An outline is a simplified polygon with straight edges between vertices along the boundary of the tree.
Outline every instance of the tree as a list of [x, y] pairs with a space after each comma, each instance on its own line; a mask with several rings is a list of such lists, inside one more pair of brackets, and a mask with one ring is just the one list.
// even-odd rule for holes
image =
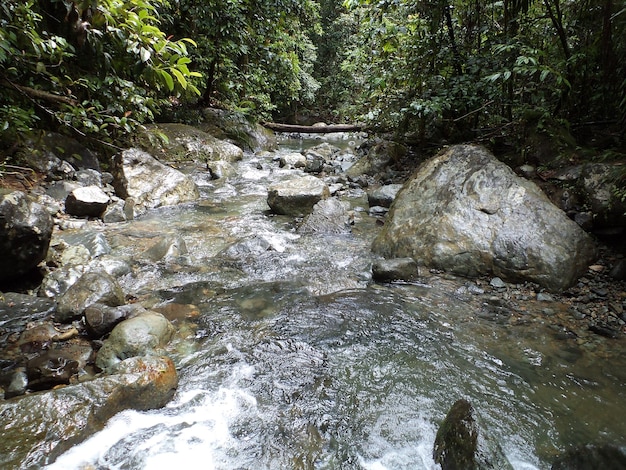
[[138, 124], [152, 119], [162, 106], [168, 104], [168, 97], [198, 92], [192, 81], [200, 75], [189, 69], [188, 46], [195, 43], [189, 39], [174, 40], [160, 29], [161, 9], [167, 5], [166, 0], [89, 0], [79, 1], [57, 0], [9, 0], [0, 5], [0, 84], [4, 89], [0, 99], [0, 119], [3, 141], [10, 144], [20, 132], [26, 131], [38, 125], [63, 131], [71, 130], [74, 135], [110, 140], [128, 133]]

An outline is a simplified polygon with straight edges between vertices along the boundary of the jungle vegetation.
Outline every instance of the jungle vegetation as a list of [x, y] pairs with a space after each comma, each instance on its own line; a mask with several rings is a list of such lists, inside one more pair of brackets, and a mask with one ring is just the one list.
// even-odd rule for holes
[[136, 126], [176, 115], [176, 110], [212, 106], [241, 111], [253, 120], [363, 122], [373, 129], [391, 132], [412, 143], [434, 142], [519, 140], [529, 129], [576, 137], [576, 145], [593, 145], [605, 154], [624, 147], [626, 116], [626, 0], [264, 0], [4, 0], [0, 5], [0, 138], [6, 157], [24, 132], [47, 128], [92, 142], [115, 144], [133, 132]]

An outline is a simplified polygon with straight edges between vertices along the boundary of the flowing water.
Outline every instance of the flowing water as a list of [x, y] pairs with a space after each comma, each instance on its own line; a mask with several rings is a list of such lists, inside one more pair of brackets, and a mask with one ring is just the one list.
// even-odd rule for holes
[[[437, 427], [454, 401], [467, 397], [478, 411], [481, 429], [493, 446], [500, 446], [515, 469], [547, 468], [556, 455], [574, 444], [608, 442], [623, 445], [626, 434], [626, 392], [621, 386], [626, 376], [623, 342], [600, 339], [594, 344], [555, 339], [551, 329], [536, 315], [513, 323], [509, 317], [479, 315], [485, 299], [463, 289], [463, 280], [433, 276], [418, 283], [373, 284], [369, 246], [379, 227], [368, 214], [365, 192], [356, 188], [341, 195], [355, 213], [351, 235], [300, 235], [292, 218], [272, 215], [266, 205], [267, 185], [300, 172], [280, 169], [271, 154], [248, 155], [238, 165], [238, 177], [215, 182], [202, 172], [193, 173], [203, 195], [198, 203], [155, 211], [135, 221], [105, 229], [114, 256], [132, 260], [133, 271], [120, 279], [124, 289], [147, 306], [182, 305], [195, 314], [177, 322], [179, 333], [169, 352], [178, 366], [180, 384], [174, 399], [163, 409], [146, 412], [126, 411], [113, 418], [101, 432], [62, 455], [49, 469], [193, 469], [437, 469], [431, 455]], [[188, 247], [156, 263], [149, 257], [151, 245], [163, 240], [176, 240]]]

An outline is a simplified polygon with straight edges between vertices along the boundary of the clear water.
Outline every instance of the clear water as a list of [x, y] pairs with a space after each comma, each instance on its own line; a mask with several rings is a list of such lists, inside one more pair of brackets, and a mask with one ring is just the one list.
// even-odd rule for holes
[[[367, 199], [361, 190], [343, 195], [355, 211], [355, 224], [350, 236], [299, 235], [291, 218], [271, 215], [265, 202], [268, 184], [298, 173], [280, 169], [270, 156], [248, 155], [239, 165], [239, 177], [226, 181], [210, 181], [201, 173], [194, 174], [203, 196], [197, 204], [157, 211], [131, 223], [107, 229], [106, 235], [116, 255], [133, 261], [133, 271], [121, 280], [125, 290], [150, 307], [170, 303], [193, 304], [201, 314], [178, 323], [180, 333], [170, 349], [179, 371], [180, 383], [174, 399], [163, 409], [146, 412], [125, 411], [113, 418], [101, 432], [62, 455], [49, 469], [253, 469], [437, 469], [431, 454], [437, 427], [454, 401], [469, 398], [478, 412], [481, 428], [492, 444], [500, 446], [516, 469], [548, 469], [555, 455], [573, 445], [600, 441], [623, 445], [626, 434], [625, 381], [626, 362], [622, 342], [599, 339], [593, 344], [557, 339], [541, 316], [531, 314], [515, 322], [509, 317], [483, 316], [484, 299], [459, 290], [465, 281], [432, 277], [422, 283], [382, 285], [371, 282], [369, 246], [379, 227], [366, 213]], [[167, 236], [183, 238], [188, 252], [154, 264], [145, 254], [156, 241]], [[245, 247], [233, 253], [228, 248], [240, 242]]]

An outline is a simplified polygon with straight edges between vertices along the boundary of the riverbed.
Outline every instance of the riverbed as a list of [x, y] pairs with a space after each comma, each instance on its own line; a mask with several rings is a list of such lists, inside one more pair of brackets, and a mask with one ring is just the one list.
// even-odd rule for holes
[[[268, 185], [301, 174], [300, 170], [279, 168], [277, 155], [321, 142], [283, 141], [277, 153], [247, 154], [237, 165], [237, 177], [213, 181], [203, 168], [188, 168], [200, 189], [201, 199], [193, 204], [155, 210], [131, 222], [87, 228], [104, 233], [113, 255], [132, 262], [132, 271], [118, 280], [126, 293], [145, 307], [184, 306], [195, 314], [177, 320], [178, 335], [168, 350], [179, 370], [179, 387], [173, 400], [163, 409], [147, 412], [125, 411], [111, 419], [103, 430], [61, 456], [49, 469], [169, 469], [175, 466], [208, 469], [437, 469], [431, 454], [437, 429], [452, 403], [466, 397], [477, 411], [481, 432], [488, 438], [489, 446], [500, 447], [515, 469], [548, 469], [555, 457], [571, 447], [589, 443], [623, 444], [626, 433], [625, 381], [626, 361], [622, 342], [599, 337], [590, 342], [556, 336], [544, 316], [547, 306], [530, 302], [521, 309], [496, 309], [489, 302], [489, 286], [431, 271], [415, 282], [381, 284], [372, 281], [370, 244], [380, 229], [381, 218], [369, 215], [365, 189], [347, 185], [335, 196], [350, 204], [353, 223], [350, 234], [299, 234], [297, 219], [272, 214], [266, 202]], [[182, 239], [187, 250], [154, 263], [147, 254], [157, 239]], [[330, 142], [348, 149], [355, 144], [350, 139]]]

